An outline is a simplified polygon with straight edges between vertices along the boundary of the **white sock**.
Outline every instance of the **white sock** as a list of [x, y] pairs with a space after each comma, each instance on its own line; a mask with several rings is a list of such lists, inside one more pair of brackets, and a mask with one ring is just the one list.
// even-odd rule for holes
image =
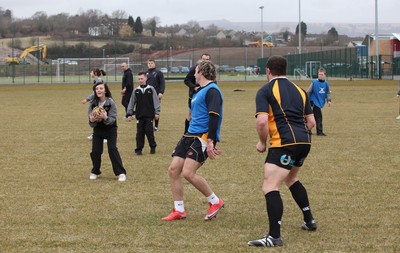
[[214, 205], [214, 204], [218, 204], [219, 202], [219, 198], [214, 194], [216, 193], [212, 193], [211, 195], [207, 197], [208, 202], [209, 202]]
[[184, 206], [184, 201], [174, 201], [174, 207], [176, 211], [183, 212], [185, 211]]

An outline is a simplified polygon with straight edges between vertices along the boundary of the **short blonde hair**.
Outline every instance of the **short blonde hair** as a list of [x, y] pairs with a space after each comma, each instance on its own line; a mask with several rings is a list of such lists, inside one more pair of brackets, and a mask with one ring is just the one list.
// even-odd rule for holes
[[198, 72], [203, 74], [202, 75], [208, 80], [216, 81], [216, 68], [214, 64], [212, 62], [208, 61], [203, 61], [199, 63], [197, 67], [198, 68]]

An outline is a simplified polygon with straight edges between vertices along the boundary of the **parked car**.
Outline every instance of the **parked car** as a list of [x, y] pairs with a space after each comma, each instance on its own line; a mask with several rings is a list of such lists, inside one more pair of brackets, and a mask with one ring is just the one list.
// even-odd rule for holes
[[180, 71], [178, 67], [171, 67], [171, 73], [180, 73]]
[[326, 68], [330, 68], [328, 69], [334, 68], [338, 68], [347, 67], [347, 68], [351, 66], [350, 64], [342, 63], [327, 63], [322, 65], [324, 66], [322, 67]]
[[181, 70], [182, 73], [187, 73], [191, 70], [187, 67], [182, 67]]
[[60, 61], [59, 59], [60, 64], [77, 65], [78, 65], [78, 62], [74, 60], [65, 60], [61, 59]]
[[244, 66], [236, 66], [235, 68], [235, 72], [245, 72], [245, 70], [246, 70]]
[[229, 67], [229, 65], [221, 65], [218, 70], [220, 72], [233, 72], [235, 71], [234, 68]]
[[168, 73], [168, 69], [164, 67], [160, 68], [160, 71], [165, 74], [166, 73]]

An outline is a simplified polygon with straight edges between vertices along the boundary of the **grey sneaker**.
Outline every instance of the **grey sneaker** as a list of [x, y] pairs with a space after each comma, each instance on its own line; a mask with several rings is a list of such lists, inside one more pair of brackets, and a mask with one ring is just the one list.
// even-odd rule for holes
[[277, 238], [274, 238], [268, 234], [265, 235], [265, 236], [257, 240], [253, 240], [248, 242], [249, 247], [250, 246], [263, 247], [268, 247], [283, 246], [283, 241], [281, 237]]
[[315, 221], [316, 220], [312, 220], [309, 222], [304, 222], [301, 227], [303, 230], [312, 231], [316, 231], [317, 229], [317, 225]]

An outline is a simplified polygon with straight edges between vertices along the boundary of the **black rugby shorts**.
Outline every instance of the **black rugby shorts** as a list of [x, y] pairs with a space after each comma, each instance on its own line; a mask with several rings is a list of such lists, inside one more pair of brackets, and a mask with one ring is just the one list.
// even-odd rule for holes
[[188, 158], [192, 159], [200, 163], [201, 164], [203, 164], [208, 157], [206, 150], [206, 143], [201, 141], [200, 141], [199, 137], [187, 137], [183, 136], [178, 143], [174, 151], [173, 150], [172, 156], [177, 156], [185, 159]]
[[304, 144], [300, 144], [296, 145], [274, 148], [269, 148], [267, 156], [265, 162], [267, 162], [289, 170], [294, 166], [301, 167], [309, 152], [312, 145]]

